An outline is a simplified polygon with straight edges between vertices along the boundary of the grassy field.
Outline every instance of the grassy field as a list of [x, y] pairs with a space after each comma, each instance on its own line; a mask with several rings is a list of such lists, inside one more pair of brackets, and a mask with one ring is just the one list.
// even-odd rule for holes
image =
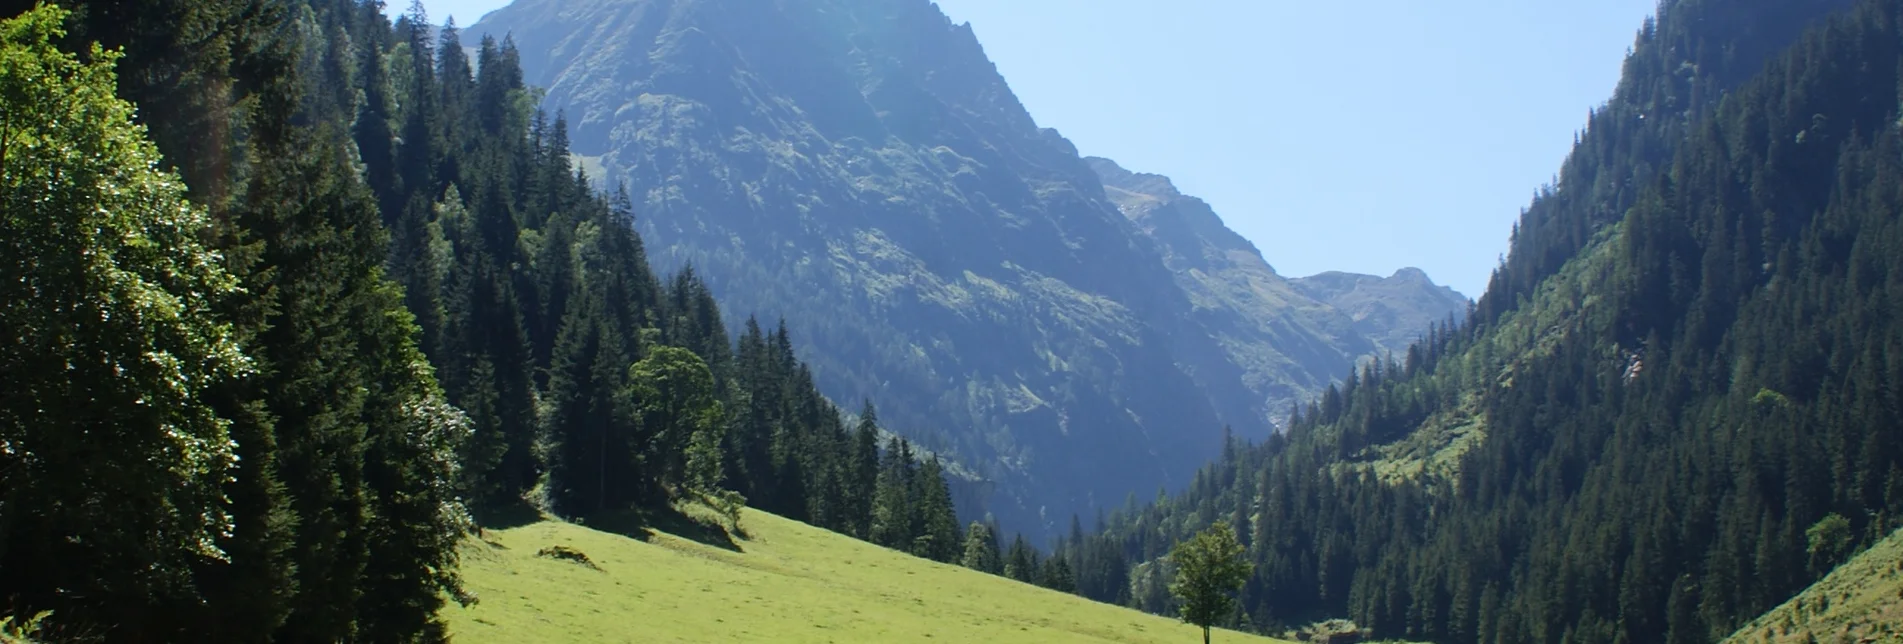
[[[455, 640], [469, 643], [596, 642], [1201, 642], [1199, 629], [1165, 618], [1102, 604], [957, 567], [922, 560], [771, 515], [749, 511], [741, 522], [746, 537], [729, 542], [721, 532], [678, 520], [674, 528], [623, 531], [639, 538], [548, 521], [488, 532], [464, 548], [463, 574], [481, 601], [470, 608], [445, 608]], [[550, 546], [565, 546], [585, 554], [595, 566], [536, 555]], [[1218, 631], [1216, 642], [1272, 642], [1266, 639]]]
[[1881, 644], [1903, 644], [1903, 531], [1899, 531], [1845, 564], [1801, 594], [1742, 628], [1725, 640], [1725, 644], [1866, 642]]

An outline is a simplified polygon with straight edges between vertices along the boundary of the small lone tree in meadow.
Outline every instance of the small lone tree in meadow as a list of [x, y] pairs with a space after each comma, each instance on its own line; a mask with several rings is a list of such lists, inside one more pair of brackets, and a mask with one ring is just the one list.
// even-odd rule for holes
[[1202, 628], [1204, 643], [1209, 644], [1211, 626], [1234, 611], [1236, 600], [1232, 595], [1242, 586], [1252, 572], [1252, 565], [1244, 559], [1244, 550], [1231, 526], [1225, 523], [1217, 523], [1191, 539], [1181, 543], [1170, 553], [1169, 558], [1178, 568], [1177, 574], [1169, 586], [1169, 591], [1181, 601], [1181, 619]]

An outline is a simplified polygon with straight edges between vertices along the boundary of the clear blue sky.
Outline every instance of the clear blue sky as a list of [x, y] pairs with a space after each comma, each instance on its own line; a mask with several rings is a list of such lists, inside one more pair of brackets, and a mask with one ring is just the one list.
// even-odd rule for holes
[[[955, 22], [971, 22], [985, 49], [1040, 124], [1058, 129], [1086, 154], [1109, 157], [1134, 170], [1170, 175], [1184, 192], [1205, 198], [1284, 275], [1301, 276], [1332, 269], [1386, 275], [1403, 266], [1422, 267], [1436, 280], [1477, 298], [1505, 245], [1512, 224], [1537, 188], [1551, 180], [1589, 110], [1610, 96], [1624, 55], [1656, 0], [1369, 0], [1352, 3], [1274, 0], [937, 0]], [[428, 0], [433, 20], [451, 14], [466, 26], [505, 0]]]

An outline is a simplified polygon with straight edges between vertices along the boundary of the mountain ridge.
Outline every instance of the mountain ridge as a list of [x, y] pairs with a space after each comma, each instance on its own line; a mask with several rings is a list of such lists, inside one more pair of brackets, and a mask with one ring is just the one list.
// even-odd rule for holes
[[[1189, 492], [1110, 517], [1104, 539], [1125, 544], [1130, 561], [1156, 561], [1170, 543], [1213, 521], [1246, 525], [1258, 574], [1242, 594], [1255, 624], [1346, 617], [1381, 634], [1449, 642], [1691, 642], [1800, 636], [1782, 617], [1840, 602], [1895, 602], [1893, 556], [1845, 573], [1876, 593], [1830, 584], [1741, 631], [1737, 630], [1832, 570], [1845, 554], [1894, 532], [1903, 513], [1903, 455], [1895, 443], [1898, 360], [1898, 157], [1903, 13], [1893, 1], [1669, 0], [1641, 30], [1613, 100], [1595, 110], [1555, 185], [1540, 191], [1514, 231], [1512, 249], [1471, 315], [1453, 328], [1436, 326], [1401, 359], [1371, 364], [1298, 414], [1289, 435], [1227, 451]], [[1156, 592], [1136, 599], [1152, 611], [1168, 611], [1169, 597]], [[1837, 635], [1853, 613], [1807, 625]], [[1137, 564], [1131, 577], [1155, 581], [1156, 567]]]
[[[768, 2], [744, 11], [700, 0], [581, 1], [519, 0], [470, 27], [471, 36], [509, 34], [521, 47], [527, 83], [548, 88], [544, 105], [567, 113], [573, 150], [631, 188], [639, 228], [658, 267], [692, 266], [729, 311], [786, 318], [824, 390], [836, 400], [874, 399], [884, 421], [931, 450], [951, 455], [996, 486], [987, 510], [1019, 529], [1048, 530], [1066, 516], [1186, 482], [1195, 465], [1218, 450], [1225, 425], [1245, 436], [1266, 437], [1292, 401], [1318, 391], [1374, 345], [1357, 341], [1349, 318], [1332, 316], [1324, 334], [1302, 319], [1282, 319], [1276, 333], [1249, 332], [1243, 311], [1183, 289], [1153, 238], [1127, 217], [1071, 142], [1035, 122], [987, 57], [970, 23], [955, 24], [928, 1]], [[1271, 350], [1278, 337], [1303, 357], [1291, 360]]]

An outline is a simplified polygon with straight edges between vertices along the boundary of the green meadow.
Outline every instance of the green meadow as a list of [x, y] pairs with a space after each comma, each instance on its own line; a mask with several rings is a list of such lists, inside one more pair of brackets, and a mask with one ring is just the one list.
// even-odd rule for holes
[[[917, 558], [751, 509], [742, 518], [743, 537], [729, 540], [723, 532], [692, 521], [675, 521], [676, 527], [604, 531], [551, 520], [487, 532], [464, 547], [462, 569], [469, 588], [480, 595], [477, 605], [445, 608], [455, 641], [471, 643], [586, 642], [1201, 642], [1200, 630], [1171, 619], [1099, 603], [967, 569]], [[592, 565], [536, 554], [558, 545], [584, 554]], [[1218, 630], [1214, 642], [1272, 642], [1276, 640]]]
[[1725, 640], [1725, 644], [1788, 643], [1798, 644], [1831, 643], [1903, 644], [1903, 531], [1899, 531], [1842, 565], [1801, 594], [1748, 624]]

